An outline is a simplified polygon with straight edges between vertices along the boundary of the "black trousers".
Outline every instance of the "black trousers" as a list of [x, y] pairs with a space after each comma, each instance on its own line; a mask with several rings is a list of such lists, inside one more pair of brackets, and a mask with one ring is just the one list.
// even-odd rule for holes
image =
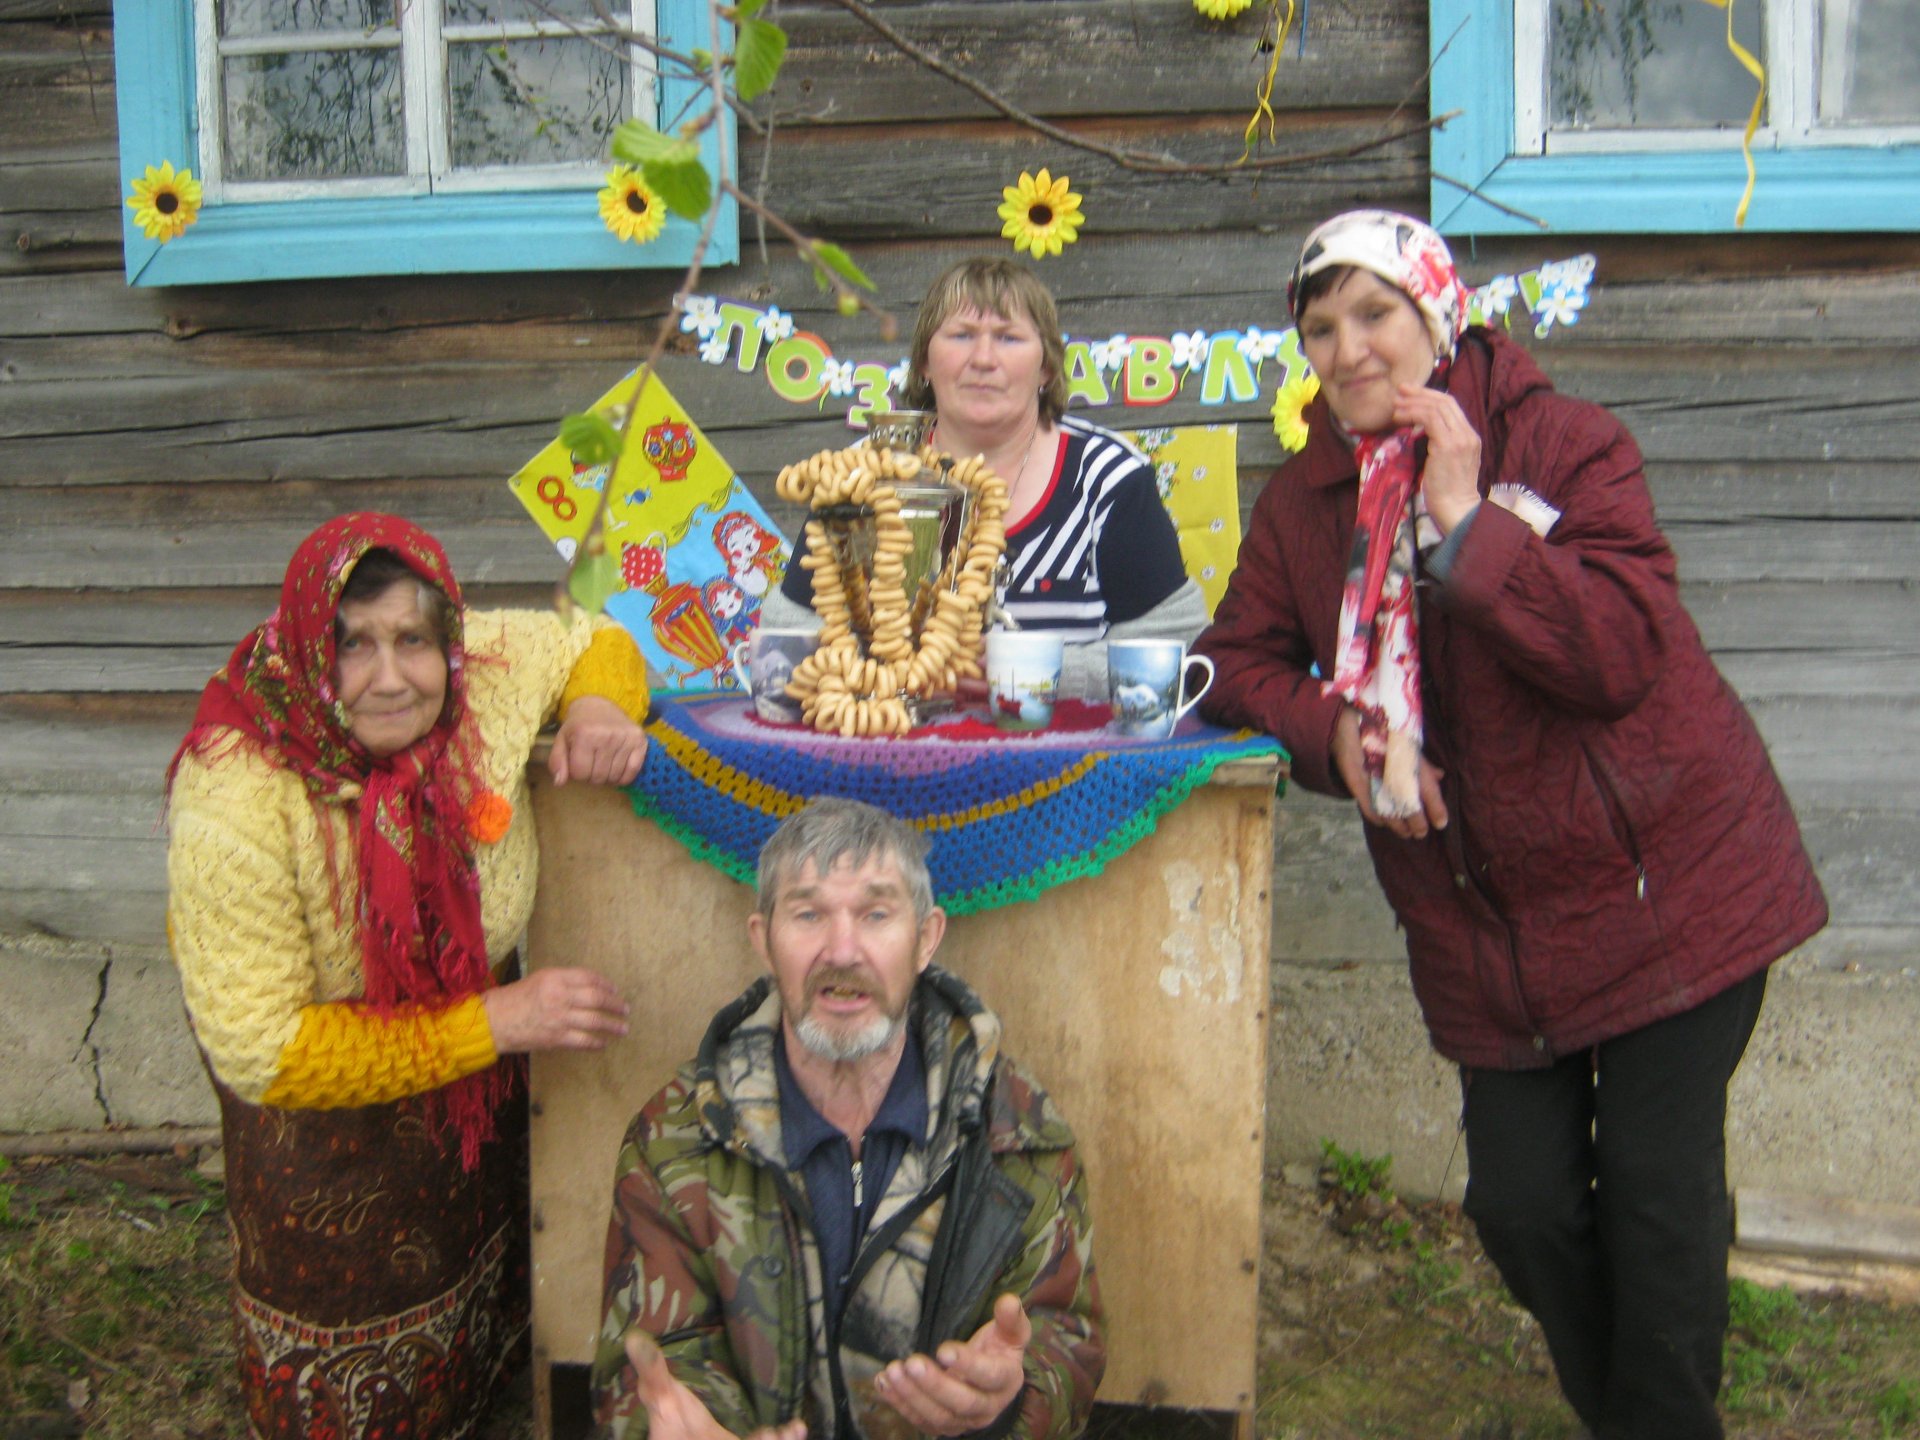
[[1728, 1311], [1726, 1266], [1731, 1227], [1725, 1176], [1725, 1091], [1757, 1021], [1767, 981], [1764, 971], [1698, 1006], [1536, 1071], [1463, 1070], [1463, 1113], [1470, 1169], [1465, 1205], [1486, 1250], [1515, 1296], [1541, 1322], [1565, 1397], [1600, 1440], [1722, 1440], [1716, 1405]]

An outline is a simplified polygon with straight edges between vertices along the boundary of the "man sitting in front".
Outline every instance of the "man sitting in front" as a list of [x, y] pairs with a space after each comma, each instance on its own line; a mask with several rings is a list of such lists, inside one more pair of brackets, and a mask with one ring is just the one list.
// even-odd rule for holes
[[606, 1256], [603, 1321], [594, 1369], [595, 1418], [610, 1440], [711, 1440], [771, 1431], [770, 1440], [891, 1440], [914, 1433], [1065, 1440], [1083, 1430], [1104, 1365], [1103, 1319], [1090, 1251], [1091, 1219], [1070, 1130], [1041, 1088], [998, 1049], [1000, 1022], [960, 980], [930, 964], [947, 919], [933, 901], [922, 836], [885, 812], [856, 802], [821, 798], [784, 822], [762, 848], [749, 938], [770, 972], [714, 1018], [696, 1058], [637, 1115], [620, 1150]]

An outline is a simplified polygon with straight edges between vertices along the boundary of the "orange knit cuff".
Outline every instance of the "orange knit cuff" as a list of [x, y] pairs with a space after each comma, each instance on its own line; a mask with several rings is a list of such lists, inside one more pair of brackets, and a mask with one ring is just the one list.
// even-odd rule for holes
[[280, 1055], [278, 1073], [262, 1101], [283, 1108], [336, 1108], [383, 1103], [426, 1092], [492, 1065], [497, 1057], [482, 998], [475, 994], [441, 1009], [414, 1005], [384, 1016], [354, 1002], [309, 1005], [301, 1011], [299, 1030]]
[[644, 722], [649, 710], [649, 691], [645, 662], [630, 634], [615, 623], [598, 628], [585, 652], [573, 668], [563, 692], [558, 713], [562, 721], [574, 700], [590, 695], [610, 699], [637, 722]]

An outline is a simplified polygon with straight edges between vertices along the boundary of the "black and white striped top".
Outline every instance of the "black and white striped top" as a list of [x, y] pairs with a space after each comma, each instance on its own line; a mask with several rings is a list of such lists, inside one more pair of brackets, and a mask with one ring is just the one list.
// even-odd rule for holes
[[1007, 533], [1012, 575], [1005, 603], [1022, 629], [1063, 631], [1070, 639], [1099, 639], [1110, 624], [1136, 619], [1167, 599], [1186, 579], [1175, 529], [1160, 499], [1151, 465], [1140, 452], [1111, 432], [1071, 414], [1059, 422], [1059, 447], [1045, 497], [1027, 519]]
[[[1140, 452], [1109, 431], [1071, 414], [1058, 422], [1058, 447], [1045, 496], [1023, 523], [1008, 530], [1007, 551], [1012, 574], [1006, 606], [1022, 629], [1060, 631], [1072, 642], [1100, 639], [1111, 624], [1137, 619], [1167, 599], [1187, 581], [1176, 531], [1160, 499], [1151, 465]], [[803, 606], [811, 604], [810, 574], [794, 562], [788, 569], [781, 588], [788, 598]]]

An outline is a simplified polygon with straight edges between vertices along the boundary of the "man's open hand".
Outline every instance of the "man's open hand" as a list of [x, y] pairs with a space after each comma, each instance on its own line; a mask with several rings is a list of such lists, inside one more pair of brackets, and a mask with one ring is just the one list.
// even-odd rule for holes
[[996, 1419], [1020, 1391], [1024, 1383], [1023, 1355], [1032, 1335], [1031, 1323], [1016, 1296], [1011, 1293], [999, 1296], [991, 1319], [963, 1344], [951, 1341], [939, 1346], [936, 1358], [916, 1354], [890, 1364], [876, 1378], [875, 1391], [918, 1430], [929, 1435], [954, 1436], [983, 1428]]
[[[738, 1440], [713, 1417], [702, 1400], [671, 1374], [664, 1353], [650, 1336], [636, 1330], [626, 1336], [625, 1347], [636, 1374], [636, 1390], [649, 1415], [649, 1440]], [[756, 1430], [745, 1440], [806, 1440], [806, 1422], [796, 1419], [783, 1425]]]

